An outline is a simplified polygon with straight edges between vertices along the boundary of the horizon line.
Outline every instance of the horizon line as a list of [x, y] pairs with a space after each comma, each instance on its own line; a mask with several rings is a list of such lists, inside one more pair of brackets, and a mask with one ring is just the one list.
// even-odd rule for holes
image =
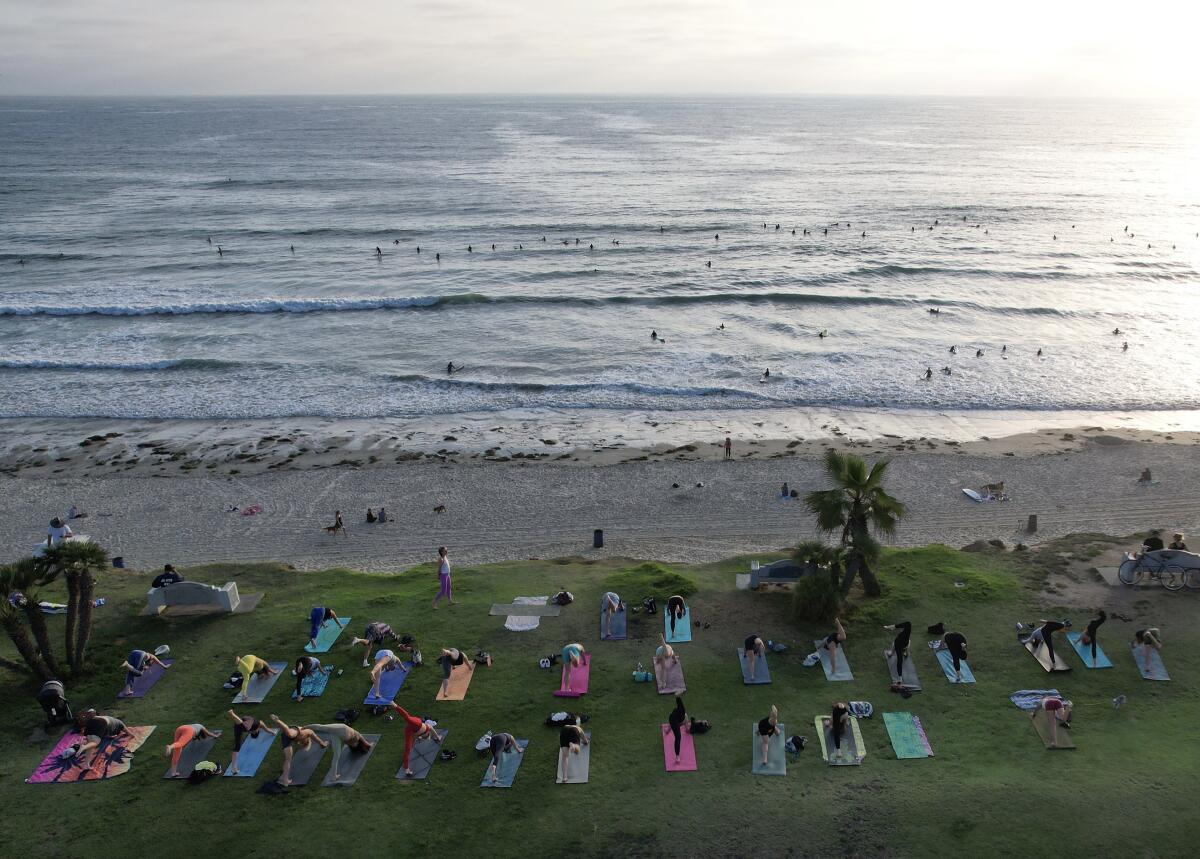
[[1014, 100], [1051, 102], [1058, 101], [1119, 101], [1138, 102], [1161, 101], [1191, 102], [1200, 100], [1200, 96], [1109, 95], [1055, 95], [914, 93], [840, 93], [806, 92], [750, 93], [738, 91], [685, 93], [679, 92], [650, 92], [640, 93], [595, 91], [553, 92], [515, 92], [423, 92], [255, 93], [184, 93], [180, 92], [144, 93], [0, 93], [0, 98], [43, 99], [260, 99], [375, 98], [454, 99], [502, 99], [506, 98], [549, 99], [734, 99], [756, 100], [787, 99], [930, 99], [992, 101]]

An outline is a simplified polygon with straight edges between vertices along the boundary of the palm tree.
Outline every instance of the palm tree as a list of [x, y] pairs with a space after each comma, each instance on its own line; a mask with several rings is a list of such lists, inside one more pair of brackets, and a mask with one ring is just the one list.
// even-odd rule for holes
[[907, 510], [902, 503], [885, 492], [882, 486], [888, 463], [882, 459], [869, 468], [862, 458], [830, 449], [826, 451], [824, 462], [827, 475], [835, 485], [833, 489], [812, 491], [805, 496], [806, 507], [816, 516], [818, 528], [827, 533], [841, 531], [840, 544], [846, 554], [846, 572], [842, 582], [842, 592], [847, 593], [856, 575], [861, 577], [865, 594], [878, 597], [882, 590], [869, 564], [878, 559], [881, 548], [873, 533], [891, 535]]
[[832, 581], [837, 584], [843, 560], [843, 553], [841, 549], [831, 547], [818, 540], [809, 540], [798, 543], [792, 553], [792, 558], [796, 564], [803, 568], [807, 568], [810, 562], [821, 568], [827, 569]]
[[23, 612], [46, 667], [55, 676], [59, 676], [61, 672], [54, 654], [45, 617], [40, 605], [40, 595], [37, 590], [53, 581], [57, 576], [49, 572], [35, 559], [29, 557], [11, 565], [13, 572], [12, 587], [9, 592], [16, 590], [21, 592], [25, 598], [17, 605]]
[[60, 574], [64, 577], [68, 591], [68, 606], [66, 618], [66, 643], [67, 661], [74, 673], [79, 673], [83, 670], [87, 648], [92, 630], [93, 602], [96, 572], [106, 567], [108, 562], [108, 553], [97, 544], [65, 541], [46, 550], [39, 562], [51, 578]]
[[[15, 591], [19, 591], [26, 586], [24, 576], [14, 563], [0, 567], [0, 590], [5, 596], [0, 602], [0, 624], [11, 639], [16, 650], [29, 668], [44, 679], [51, 679], [55, 673], [47, 664], [38, 648], [30, 638], [26, 625], [28, 613], [12, 603], [8, 597]], [[6, 663], [6, 668], [12, 666]]]

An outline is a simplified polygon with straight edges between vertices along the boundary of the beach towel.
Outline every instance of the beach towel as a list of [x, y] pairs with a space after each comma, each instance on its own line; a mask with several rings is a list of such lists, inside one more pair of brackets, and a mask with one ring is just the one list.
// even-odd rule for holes
[[[303, 680], [301, 686], [302, 693], [305, 698], [314, 697], [319, 697], [323, 694], [334, 671], [336, 670], [334, 666], [330, 665], [315, 673], [306, 676]], [[294, 701], [297, 697], [293, 684], [293, 690], [290, 696]], [[328, 673], [323, 669], [328, 668]]]
[[854, 679], [846, 657], [845, 649], [842, 645], [838, 645], [838, 671], [833, 673], [829, 652], [824, 648], [825, 639], [816, 639], [813, 643], [817, 651], [824, 671], [828, 681], [850, 681]]
[[317, 646], [313, 647], [307, 642], [304, 647], [305, 651], [311, 653], [328, 652], [341, 634], [344, 628], [348, 628], [352, 617], [340, 618], [341, 624], [331, 620], [323, 622], [319, 628], [316, 640]]
[[1050, 720], [1053, 716], [1047, 711], [1041, 709], [1031, 721], [1036, 731], [1047, 750], [1075, 749], [1076, 747], [1071, 738], [1068, 730], [1060, 722], [1057, 726], [1056, 733], [1056, 745], [1051, 745]]
[[894, 751], [898, 759], [916, 759], [934, 756], [919, 718], [908, 712], [883, 712], [883, 719]]
[[903, 661], [903, 676], [896, 674], [896, 661], [894, 655], [889, 657], [886, 648], [883, 653], [893, 683], [900, 682], [906, 688], [913, 691], [918, 691], [922, 688], [910, 653], [906, 654]]
[[571, 690], [567, 690], [566, 683], [568, 664], [563, 664], [559, 689], [553, 693], [556, 697], [566, 697], [577, 698], [587, 693], [590, 676], [590, 653], [584, 653], [581, 665], [571, 670]]
[[836, 750], [831, 727], [824, 722], [829, 717], [817, 716], [814, 720], [814, 725], [821, 744], [822, 756], [830, 766], [859, 765], [867, 752], [862, 738], [857, 718], [850, 717], [850, 730], [842, 735], [843, 758], [839, 760], [834, 757]]
[[741, 647], [735, 647], [745, 685], [754, 685], [771, 684], [771, 679], [769, 669], [765, 654], [755, 654], [755, 675], [753, 681], [750, 676], [749, 664], [745, 650]]
[[1066, 637], [1086, 668], [1092, 669], [1113, 668], [1112, 664], [1098, 644], [1096, 648], [1096, 657], [1093, 662], [1091, 645], [1084, 645], [1081, 640], [1083, 633], [1079, 632], [1069, 632]]
[[752, 723], [752, 773], [758, 775], [786, 776], [786, 756], [784, 747], [786, 735], [786, 729], [783, 723], [777, 724], [777, 733], [771, 737], [768, 743], [768, 761], [766, 765], [762, 764], [762, 739], [758, 732], [758, 723]]
[[976, 682], [972, 672], [966, 660], [960, 660], [961, 681], [956, 678], [953, 662], [953, 658], [949, 651], [944, 649], [935, 650], [935, 655], [948, 681], [953, 684], [961, 683], [966, 684], [972, 684]]
[[[490, 778], [489, 773], [491, 759], [489, 754], [488, 761], [488, 766], [485, 770], [481, 783], [481, 787], [490, 788], [511, 788], [525, 755], [514, 751], [501, 752], [500, 760], [496, 774], [499, 782], [493, 784]], [[527, 739], [520, 739], [514, 738], [518, 746], [523, 750], [527, 750], [529, 742]]]
[[248, 680], [244, 682], [242, 688], [233, 700], [233, 704], [250, 703], [262, 703], [281, 675], [288, 664], [284, 662], [269, 662], [268, 664], [276, 673], [265, 678], [253, 674]]
[[[124, 694], [124, 685], [118, 694], [117, 698], [143, 698], [165, 673], [165, 669], [155, 664], [150, 664], [134, 682], [132, 688], [132, 694], [128, 695]], [[168, 667], [174, 664], [174, 660], [166, 659], [162, 660]]]
[[564, 780], [563, 775], [562, 757], [561, 748], [558, 757], [556, 772], [556, 784], [582, 784], [588, 782], [590, 769], [591, 732], [585, 732], [589, 744], [580, 744], [580, 750], [578, 754], [570, 754], [570, 780]]
[[665, 666], [660, 666], [659, 662], [655, 661], [654, 666], [657, 689], [659, 694], [681, 695], [686, 691], [686, 687], [681, 662], [677, 659], [672, 661], [668, 661]]
[[[504, 626], [510, 631], [519, 632], [530, 631], [537, 628], [540, 622], [540, 616], [521, 616], [511, 615], [506, 618]], [[519, 596], [513, 599], [513, 604], [528, 605], [545, 605], [550, 598], [548, 594], [543, 596]]]
[[247, 735], [237, 756], [238, 771], [236, 774], [231, 771], [232, 765], [226, 767], [224, 775], [228, 777], [253, 777], [257, 772], [275, 740], [276, 736], [264, 730], [260, 732], [257, 738]]
[[370, 687], [363, 701], [363, 705], [372, 706], [386, 705], [391, 703], [402, 686], [413, 666], [412, 662], [403, 662], [400, 667], [384, 671], [380, 674], [379, 691], [379, 696], [374, 696]]
[[1035, 643], [1027, 633], [1017, 632], [1017, 639], [1022, 645], [1038, 662], [1046, 672], [1066, 672], [1072, 670], [1070, 665], [1066, 663], [1061, 654], [1060, 649], [1055, 649], [1053, 665], [1051, 664], [1048, 648], [1044, 642]]
[[669, 724], [662, 724], [659, 729], [663, 737], [664, 760], [666, 772], [677, 772], [694, 771], [698, 769], [693, 737], [685, 725], [681, 730], [680, 761], [675, 763], [674, 746], [674, 737]]
[[95, 752], [90, 765], [85, 770], [81, 757], [76, 754], [63, 759], [62, 754], [68, 749], [86, 742], [85, 738], [73, 731], [66, 732], [52, 750], [25, 781], [29, 784], [42, 783], [62, 783], [108, 779], [124, 774], [129, 770], [134, 754], [145, 742], [156, 726], [145, 726], [129, 727], [121, 737], [102, 740]]
[[1166, 670], [1160, 654], [1157, 649], [1152, 649], [1150, 653], [1150, 671], [1145, 670], [1143, 655], [1141, 651], [1141, 647], [1135, 644], [1131, 644], [1131, 652], [1139, 671], [1144, 679], [1158, 681], [1169, 681], [1169, 676]]
[[692, 638], [692, 628], [690, 612], [690, 606], [685, 606], [685, 612], [682, 618], [676, 619], [674, 633], [671, 632], [670, 614], [664, 610], [664, 635], [667, 642], [672, 644], [690, 642]]
[[402, 765], [396, 774], [396, 779], [404, 783], [409, 783], [427, 778], [431, 769], [437, 758], [448, 733], [448, 729], [435, 729], [435, 733], [440, 737], [440, 742], [429, 738], [415, 740], [410, 754], [409, 762], [413, 775], [408, 777]]
[[1050, 697], [1061, 698], [1061, 696], [1057, 689], [1044, 689], [1042, 690], [1020, 690], [1011, 694], [1010, 699], [1018, 708], [1027, 711], [1031, 711], [1035, 709], [1042, 698]]

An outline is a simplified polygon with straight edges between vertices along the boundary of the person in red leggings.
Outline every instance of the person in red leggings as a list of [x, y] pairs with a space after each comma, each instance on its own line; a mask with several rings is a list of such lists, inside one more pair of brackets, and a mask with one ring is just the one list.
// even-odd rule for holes
[[405, 724], [405, 743], [402, 764], [407, 777], [413, 777], [413, 773], [410, 767], [410, 759], [411, 751], [415, 741], [419, 739], [431, 739], [436, 743], [441, 743], [441, 737], [433, 727], [423, 720], [410, 714], [398, 704], [392, 702], [391, 706], [400, 714]]

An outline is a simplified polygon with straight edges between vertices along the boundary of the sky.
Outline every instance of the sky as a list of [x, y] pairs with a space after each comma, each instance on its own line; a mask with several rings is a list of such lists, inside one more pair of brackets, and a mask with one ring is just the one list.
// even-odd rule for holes
[[15, 0], [0, 1], [0, 95], [653, 94], [831, 94], [1193, 98], [1200, 86], [1200, 65], [1193, 42], [1200, 17], [1185, 0], [1049, 0], [990, 3], [969, 0], [509, 0]]

